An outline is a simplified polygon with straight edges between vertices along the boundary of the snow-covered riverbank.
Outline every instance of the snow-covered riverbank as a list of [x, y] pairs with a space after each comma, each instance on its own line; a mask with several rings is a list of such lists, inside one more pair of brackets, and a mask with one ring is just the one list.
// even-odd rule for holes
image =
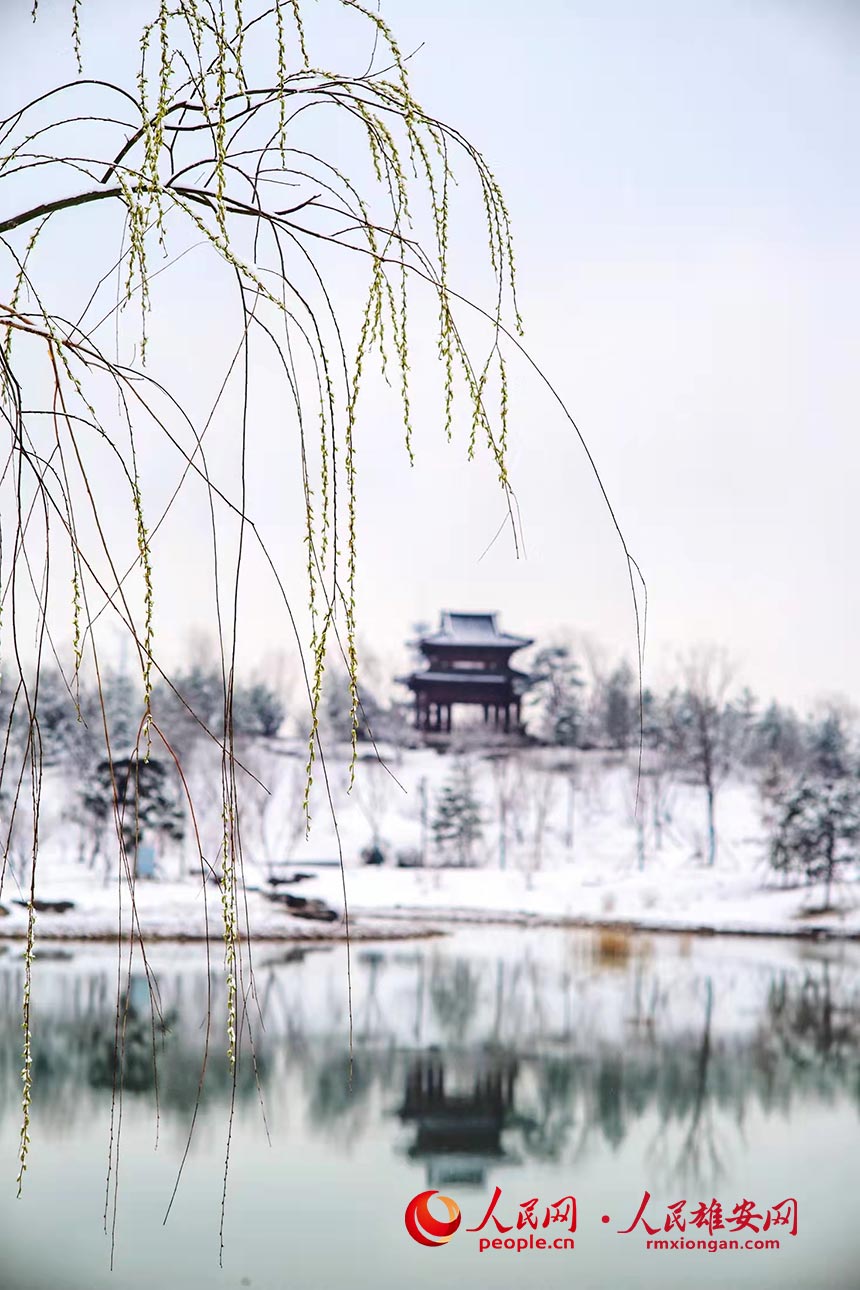
[[[309, 838], [294, 848], [290, 865], [260, 863], [251, 838], [246, 844], [246, 897], [240, 901], [240, 929], [262, 939], [307, 940], [344, 938], [344, 884], [353, 938], [360, 939], [420, 935], [465, 922], [628, 926], [656, 930], [773, 935], [860, 936], [860, 883], [835, 885], [831, 911], [821, 912], [822, 892], [817, 887], [785, 886], [767, 864], [767, 847], [754, 786], [730, 782], [721, 790], [717, 806], [719, 845], [715, 866], [705, 864], [703, 793], [692, 785], [661, 786], [658, 799], [650, 783], [640, 785], [639, 816], [635, 816], [636, 768], [600, 754], [580, 756], [572, 770], [538, 749], [513, 759], [501, 778], [498, 760], [473, 755], [470, 768], [483, 817], [471, 867], [439, 865], [432, 837], [433, 805], [462, 762], [421, 749], [390, 759], [393, 777], [372, 761], [359, 764], [355, 790], [335, 799], [345, 872], [337, 866], [338, 845], [332, 826], [320, 807]], [[37, 939], [109, 939], [132, 922], [128, 885], [77, 861], [61, 827], [53, 825], [40, 856], [36, 894], [43, 900], [72, 902], [66, 912], [38, 912]], [[191, 853], [182, 859], [164, 858], [159, 879], [137, 881], [134, 916], [150, 938], [221, 940], [220, 890], [211, 879], [204, 885]], [[270, 876], [310, 875], [277, 890], [324, 904], [338, 913], [337, 921], [319, 922], [297, 917], [268, 898]], [[8, 872], [3, 893], [0, 938], [18, 938], [26, 934], [25, 891]], [[382, 865], [363, 865], [360, 852], [375, 839], [386, 857]], [[425, 848], [427, 867], [399, 867], [398, 861]]]
[[[346, 869], [346, 886], [351, 936], [358, 940], [422, 935], [464, 923], [624, 926], [655, 930], [771, 935], [860, 937], [860, 913], [856, 883], [837, 890], [840, 912], [814, 913], [816, 889], [765, 885], [766, 873], [734, 867], [706, 869], [699, 863], [679, 863], [656, 872], [615, 865], [570, 865], [529, 874], [493, 869], [403, 869], [361, 866]], [[40, 887], [42, 899], [72, 901], [74, 907], [62, 913], [40, 912], [37, 916], [37, 939], [113, 939], [120, 919], [127, 930], [132, 918], [128, 888], [96, 883], [77, 867], [63, 876], [56, 868]], [[154, 939], [221, 938], [221, 903], [217, 886], [198, 882], [140, 881], [135, 890], [135, 917], [145, 935]], [[255, 938], [281, 940], [343, 939], [347, 932], [343, 917], [329, 924], [292, 916], [254, 885], [247, 893], [247, 924]], [[320, 900], [343, 915], [343, 881], [338, 869], [325, 869], [292, 889], [307, 898]], [[14, 901], [5, 901], [7, 915], [0, 920], [0, 939], [26, 935], [26, 908]], [[246, 927], [245, 901], [240, 916], [243, 935]]]

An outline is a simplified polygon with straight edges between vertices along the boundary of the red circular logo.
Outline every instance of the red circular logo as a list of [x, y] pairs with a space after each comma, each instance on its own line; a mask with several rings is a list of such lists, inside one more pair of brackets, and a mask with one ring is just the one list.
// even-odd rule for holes
[[[415, 1196], [406, 1207], [405, 1222], [406, 1228], [413, 1240], [423, 1245], [433, 1247], [447, 1243], [459, 1227], [461, 1220], [460, 1208], [452, 1198], [440, 1194], [435, 1190], [429, 1190]], [[448, 1221], [440, 1220], [431, 1214], [429, 1208], [429, 1200], [435, 1196], [445, 1205], [448, 1213]]]

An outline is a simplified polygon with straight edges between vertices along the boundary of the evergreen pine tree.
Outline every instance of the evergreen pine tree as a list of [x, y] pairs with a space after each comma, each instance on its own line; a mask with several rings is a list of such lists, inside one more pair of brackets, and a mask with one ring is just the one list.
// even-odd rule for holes
[[482, 835], [480, 804], [475, 792], [471, 769], [467, 763], [462, 763], [443, 786], [438, 799], [432, 827], [435, 842], [442, 852], [454, 855], [458, 864], [466, 866], [472, 862], [472, 846]]
[[[182, 807], [164, 764], [152, 757], [148, 759], [130, 757], [101, 761], [83, 787], [80, 797], [81, 807], [91, 821], [95, 835], [104, 829], [112, 818], [115, 806], [120, 816], [124, 846], [130, 861], [134, 865], [138, 846], [145, 838], [158, 837], [178, 842], [184, 837], [184, 820]], [[96, 835], [96, 850], [100, 848]]]
[[[143, 716], [143, 693], [139, 677], [133, 677], [123, 668], [104, 672], [101, 681], [101, 694], [113, 757], [118, 758], [128, 757], [134, 749]], [[95, 726], [100, 726], [100, 716], [90, 714]]]
[[744, 687], [736, 699], [727, 706], [725, 716], [728, 740], [732, 748], [734, 760], [741, 765], [750, 765], [755, 761], [756, 733], [759, 721], [758, 703], [755, 695], [749, 687]]
[[753, 735], [753, 744], [750, 760], [753, 765], [766, 768], [770, 774], [775, 765], [794, 769], [798, 768], [803, 758], [803, 740], [800, 722], [794, 712], [774, 701], [770, 703], [757, 721]]
[[241, 733], [261, 736], [265, 738], [275, 738], [286, 716], [284, 705], [280, 697], [273, 688], [264, 682], [259, 681], [247, 686], [237, 687], [233, 702], [234, 728]]
[[832, 883], [845, 869], [856, 868], [860, 857], [860, 778], [854, 775], [830, 781], [820, 776], [807, 776], [786, 789], [779, 802], [779, 814], [771, 846], [771, 863], [776, 870], [784, 873], [801, 872], [809, 883], [823, 882], [825, 886], [824, 909], [830, 909]]
[[606, 683], [603, 699], [603, 715], [606, 738], [611, 747], [620, 750], [626, 749], [633, 740], [637, 723], [637, 706], [634, 693], [634, 674], [626, 660], [611, 674]]
[[815, 724], [810, 731], [808, 745], [809, 767], [812, 774], [820, 776], [828, 782], [832, 782], [846, 775], [848, 767], [848, 740], [842, 715], [838, 712], [832, 711]]
[[642, 694], [642, 730], [645, 747], [654, 750], [664, 750], [668, 739], [665, 703], [651, 689], [646, 687]]
[[531, 670], [531, 693], [540, 703], [542, 725], [545, 735], [552, 743], [569, 747], [580, 746], [583, 726], [583, 715], [581, 693], [583, 685], [579, 666], [568, 646], [548, 646], [536, 653]]

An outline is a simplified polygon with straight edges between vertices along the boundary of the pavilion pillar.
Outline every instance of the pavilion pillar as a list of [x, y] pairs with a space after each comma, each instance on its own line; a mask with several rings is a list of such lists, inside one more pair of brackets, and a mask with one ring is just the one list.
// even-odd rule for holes
[[452, 704], [448, 703], [446, 710], [446, 731], [450, 734], [452, 727]]
[[506, 703], [504, 707], [504, 729], [507, 734], [510, 730], [510, 704]]

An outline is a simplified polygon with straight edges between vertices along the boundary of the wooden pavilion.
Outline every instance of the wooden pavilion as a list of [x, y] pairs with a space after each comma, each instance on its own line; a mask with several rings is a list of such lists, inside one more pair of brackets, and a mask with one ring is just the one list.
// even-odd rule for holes
[[531, 639], [507, 634], [499, 629], [496, 613], [459, 613], [443, 611], [438, 630], [422, 637], [417, 643], [427, 667], [399, 679], [415, 694], [415, 727], [426, 732], [450, 732], [452, 728], [452, 709], [456, 704], [483, 708], [484, 722], [507, 732], [521, 729], [521, 698], [530, 683], [529, 675], [511, 667], [510, 657], [516, 651], [532, 644]]

